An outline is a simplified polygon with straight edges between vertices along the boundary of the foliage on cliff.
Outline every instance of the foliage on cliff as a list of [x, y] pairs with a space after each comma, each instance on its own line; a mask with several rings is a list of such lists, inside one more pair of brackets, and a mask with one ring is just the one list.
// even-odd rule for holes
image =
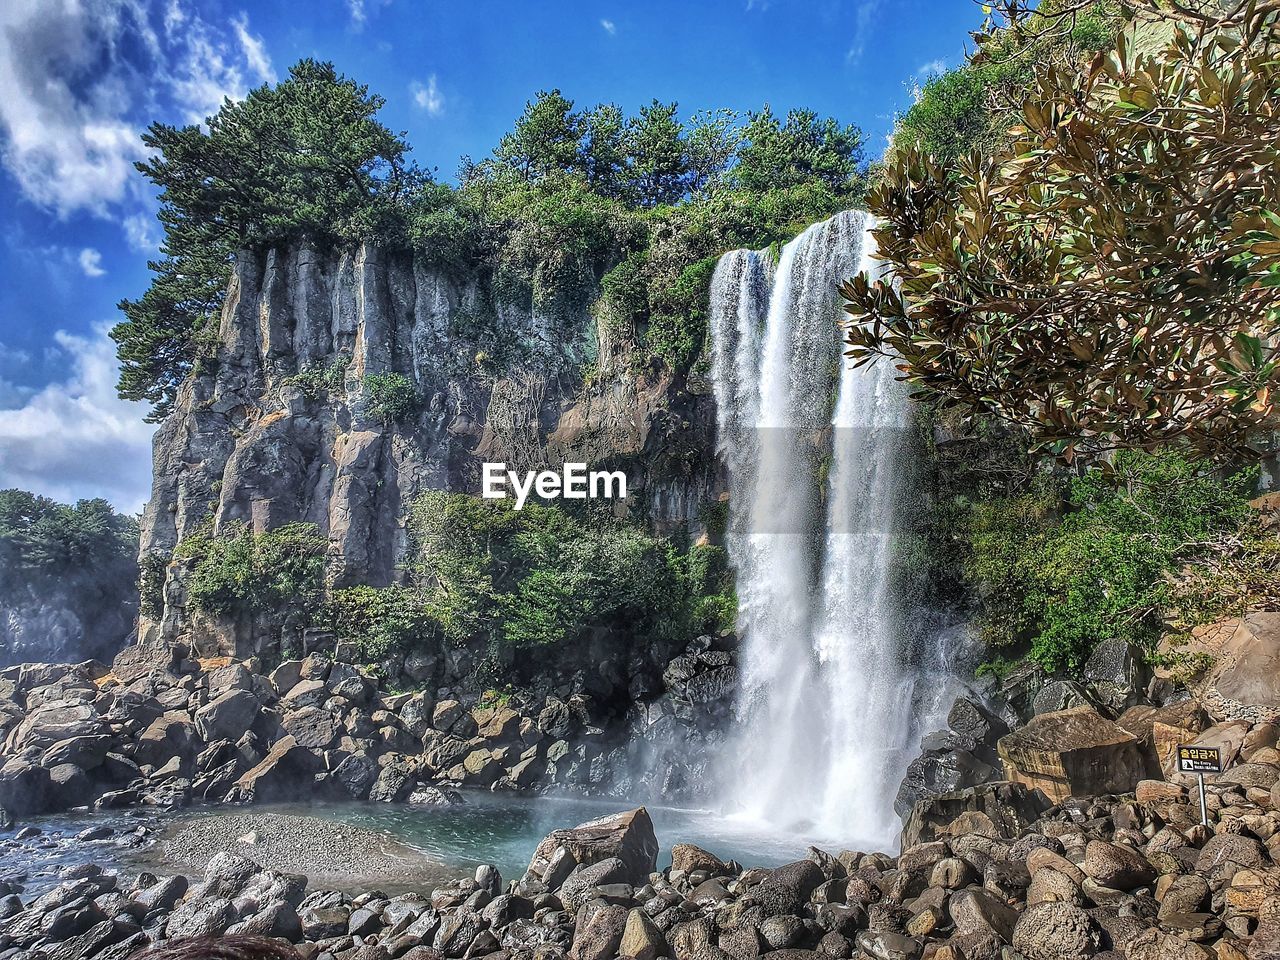
[[208, 527], [181, 542], [174, 559], [191, 567], [187, 583], [192, 608], [219, 617], [265, 614], [280, 622], [328, 624], [342, 639], [355, 642], [371, 663], [414, 648], [469, 647], [482, 651], [543, 649], [554, 660], [556, 650], [593, 635], [609, 634], [625, 645], [661, 642], [685, 643], [694, 635], [731, 629], [736, 608], [727, 561], [721, 548], [697, 546], [687, 549], [604, 515], [575, 516], [559, 508], [529, 504], [521, 510], [469, 496], [436, 491], [424, 494], [413, 504], [408, 527], [414, 544], [403, 585], [325, 588], [325, 540], [311, 524], [290, 524], [260, 534], [238, 523], [216, 534]]
[[234, 524], [216, 535], [210, 526], [183, 540], [175, 553], [175, 558], [191, 564], [192, 574], [188, 583], [190, 601], [197, 609], [214, 615], [229, 616], [264, 613], [305, 615], [320, 604], [323, 596], [326, 541], [312, 524], [293, 523], [256, 535], [246, 524]]
[[87, 644], [92, 647], [100, 641], [119, 642], [123, 637], [94, 637], [97, 621], [114, 622], [116, 618], [103, 616], [104, 612], [132, 608], [136, 600], [138, 531], [136, 519], [117, 512], [103, 499], [82, 500], [73, 505], [60, 504], [52, 499], [16, 489], [0, 490], [0, 608], [22, 606], [32, 603], [66, 604], [85, 626]]
[[154, 155], [136, 166], [161, 192], [160, 220], [165, 231], [160, 260], [149, 265], [157, 276], [140, 299], [120, 302], [126, 319], [112, 330], [122, 367], [119, 388], [122, 398], [150, 401], [154, 419], [163, 418], [198, 354], [199, 336], [208, 328], [221, 305], [234, 253], [242, 247], [298, 236], [328, 237], [338, 242], [355, 242], [390, 230], [407, 198], [420, 189], [426, 178], [406, 160], [407, 144], [375, 118], [384, 101], [365, 87], [338, 75], [331, 65], [303, 59], [279, 85], [258, 87], [237, 103], [228, 102], [208, 120], [208, 127], [153, 124], [142, 139]]
[[[143, 139], [155, 154], [137, 168], [159, 188], [165, 239], [152, 284], [141, 298], [120, 303], [126, 317], [113, 331], [122, 365], [120, 395], [150, 402], [155, 420], [167, 414], [180, 386], [210, 341], [234, 255], [242, 248], [299, 240], [342, 245], [366, 241], [415, 250], [459, 276], [491, 278], [496, 295], [552, 316], [580, 316], [605, 272], [630, 261], [642, 296], [626, 305], [625, 332], [643, 343], [647, 355], [676, 368], [688, 365], [702, 345], [703, 325], [696, 312], [705, 294], [703, 260], [737, 244], [764, 245], [858, 200], [864, 188], [861, 133], [803, 110], [779, 118], [767, 107], [744, 118], [723, 111], [681, 120], [677, 104], [653, 102], [629, 117], [611, 103], [580, 111], [558, 91], [540, 92], [486, 160], [463, 160], [457, 188], [436, 182], [408, 159], [409, 145], [377, 119], [384, 100], [326, 64], [303, 59], [279, 85], [259, 87], [240, 102], [226, 102], [204, 127], [154, 124]], [[510, 332], [493, 328], [485, 351], [500, 361]]]
[[1053, 63], [1073, 70], [1096, 53], [1111, 48], [1122, 24], [1118, 2], [1105, 0], [1082, 3], [1077, 0], [1042, 0], [1031, 14], [1002, 18], [1007, 27], [996, 28], [997, 14], [993, 9], [983, 29], [972, 36], [978, 43], [974, 55], [956, 68], [928, 78], [920, 89], [915, 103], [900, 117], [895, 128], [888, 164], [893, 165], [895, 152], [914, 147], [949, 169], [974, 150], [988, 155], [1011, 142], [1009, 130], [1020, 122], [1022, 103], [1035, 80], [1035, 67]]
[[[1258, 436], [1277, 425], [1273, 394], [1280, 374], [1274, 331], [1280, 315], [1280, 71], [1277, 13], [1271, 6], [1238, 3], [1209, 15], [1186, 13], [1168, 42], [1147, 53], [1134, 41], [1137, 25], [1087, 68], [1054, 57], [1039, 65], [1020, 107], [1020, 125], [988, 152], [975, 151], [950, 165], [929, 154], [925, 135], [895, 151], [868, 205], [882, 221], [876, 235], [894, 282], [855, 278], [843, 287], [851, 317], [848, 353], [859, 364], [890, 355], [922, 397], [973, 418], [988, 417], [1019, 426], [1042, 448], [1064, 455], [1179, 443], [1216, 455], [1255, 456]], [[1025, 3], [1005, 3], [1014, 33], [1030, 18]]]
[[558, 508], [529, 504], [520, 510], [466, 496], [432, 492], [419, 497], [410, 516], [410, 528], [416, 547], [410, 570], [413, 581], [432, 596], [445, 638], [457, 644], [476, 640], [522, 650], [559, 645], [604, 629], [630, 638], [631, 642], [679, 641], [702, 632], [725, 629], [724, 614], [733, 609], [727, 569], [713, 547], [683, 551], [630, 525], [602, 515], [579, 517]]
[[1194, 599], [1190, 590], [1177, 588], [1174, 575], [1185, 568], [1189, 573], [1223, 553], [1254, 518], [1248, 503], [1257, 475], [1250, 470], [1222, 480], [1206, 465], [1169, 452], [1158, 455], [1123, 452], [1108, 471], [1092, 470], [1059, 488], [1047, 481], [1023, 494], [977, 502], [963, 520], [964, 576], [983, 597], [982, 636], [996, 656], [1023, 653], [1048, 671], [1079, 670], [1098, 642], [1120, 638], [1150, 652], [1171, 621], [1180, 622]]

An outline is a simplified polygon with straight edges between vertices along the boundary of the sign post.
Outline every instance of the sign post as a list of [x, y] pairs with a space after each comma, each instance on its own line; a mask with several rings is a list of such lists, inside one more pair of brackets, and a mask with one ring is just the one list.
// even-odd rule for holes
[[1218, 747], [1190, 745], [1178, 745], [1177, 750], [1178, 771], [1184, 773], [1195, 773], [1198, 779], [1199, 796], [1202, 815], [1202, 825], [1208, 826], [1204, 773], [1222, 773], [1221, 751]]

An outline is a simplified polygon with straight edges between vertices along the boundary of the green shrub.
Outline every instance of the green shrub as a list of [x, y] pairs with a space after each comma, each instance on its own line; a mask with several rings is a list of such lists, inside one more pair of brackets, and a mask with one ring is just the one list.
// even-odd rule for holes
[[[578, 517], [558, 508], [529, 503], [519, 512], [501, 503], [431, 491], [414, 502], [409, 525], [414, 544], [410, 568], [415, 583], [429, 594], [444, 637], [457, 644], [481, 639], [495, 645], [525, 650], [562, 645], [601, 629], [642, 642], [674, 640], [725, 624], [725, 595], [732, 596], [731, 580], [720, 548], [697, 548], [686, 554], [635, 527], [609, 517]], [[721, 599], [710, 606], [702, 601], [712, 593]]]
[[366, 412], [370, 417], [387, 425], [400, 422], [412, 415], [419, 408], [421, 400], [412, 381], [402, 373], [390, 372], [364, 375], [363, 384], [366, 395]]
[[331, 591], [327, 604], [327, 618], [338, 637], [358, 644], [365, 662], [379, 662], [395, 652], [433, 644], [440, 636], [440, 625], [434, 608], [424, 591], [398, 585], [381, 588], [360, 585]]
[[1161, 454], [1127, 453], [1117, 455], [1112, 468], [1092, 470], [1071, 483], [1064, 502], [1043, 496], [1022, 496], [974, 504], [965, 525], [968, 553], [963, 572], [984, 602], [982, 636], [995, 651], [1015, 647], [1048, 671], [1079, 669], [1095, 646], [1103, 640], [1120, 639], [1152, 651], [1178, 598], [1171, 575], [1208, 555], [1225, 535], [1236, 533], [1250, 518], [1247, 498], [1257, 478], [1250, 470], [1222, 480], [1209, 465], [1167, 451]]
[[213, 615], [226, 616], [273, 611], [314, 610], [321, 604], [327, 543], [313, 524], [293, 523], [257, 535], [244, 523], [231, 524], [218, 536], [208, 527], [184, 539], [178, 546], [174, 556], [192, 561], [192, 570], [188, 585], [190, 601], [198, 610]]
[[293, 386], [298, 388], [310, 399], [314, 401], [324, 400], [334, 394], [340, 393], [344, 387], [346, 371], [351, 359], [348, 355], [340, 355], [329, 365], [313, 362], [294, 374], [284, 377], [281, 381], [281, 386]]
[[708, 257], [684, 268], [671, 286], [664, 289], [660, 296], [654, 297], [649, 324], [645, 332], [645, 345], [650, 353], [660, 357], [671, 370], [686, 371], [703, 349], [707, 334], [710, 283], [718, 257]]
[[148, 553], [140, 559], [138, 587], [140, 600], [140, 612], [149, 619], [156, 620], [163, 614], [164, 604], [164, 587], [169, 557], [160, 554]]

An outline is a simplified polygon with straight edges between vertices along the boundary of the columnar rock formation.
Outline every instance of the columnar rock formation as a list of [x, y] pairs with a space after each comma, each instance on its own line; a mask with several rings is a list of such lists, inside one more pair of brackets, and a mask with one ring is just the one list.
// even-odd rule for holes
[[[714, 495], [712, 400], [677, 375], [642, 362], [632, 342], [614, 335], [604, 311], [590, 306], [565, 314], [510, 302], [487, 277], [450, 277], [413, 257], [368, 246], [342, 252], [299, 245], [260, 253], [243, 251], [235, 264], [216, 337], [181, 391], [175, 410], [155, 435], [153, 493], [143, 518], [142, 553], [167, 560], [180, 540], [211, 519], [216, 529], [240, 520], [260, 531], [293, 521], [313, 522], [330, 541], [331, 577], [338, 584], [393, 582], [406, 552], [405, 514], [411, 498], [424, 489], [478, 490], [480, 461], [491, 460], [525, 468], [581, 461], [627, 471], [631, 498], [624, 508], [662, 531], [684, 522], [698, 529], [701, 506]], [[408, 415], [391, 424], [370, 405], [370, 375], [405, 376], [417, 396]], [[175, 637], [187, 626], [181, 584], [171, 575], [163, 620], [143, 623], [143, 640]]]

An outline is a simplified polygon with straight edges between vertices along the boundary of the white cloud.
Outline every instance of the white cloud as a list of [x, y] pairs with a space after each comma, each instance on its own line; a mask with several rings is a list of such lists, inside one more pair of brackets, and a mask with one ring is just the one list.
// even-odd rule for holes
[[253, 35], [249, 30], [247, 13], [241, 12], [240, 16], [231, 21], [235, 34], [243, 52], [246, 64], [260, 83], [275, 82], [276, 76], [269, 56], [266, 51], [264, 42], [260, 36]]
[[425, 87], [421, 82], [413, 81], [410, 85], [410, 92], [417, 107], [423, 109], [431, 116], [438, 116], [444, 111], [444, 98], [438, 86], [437, 76], [433, 74], [429, 78]]
[[247, 15], [211, 24], [179, 0], [4, 0], [0, 8], [0, 159], [28, 200], [63, 217], [82, 210], [104, 217], [132, 213], [147, 194], [132, 165], [147, 153], [139, 137], [146, 124], [158, 117], [197, 122], [218, 108], [226, 96], [241, 98], [251, 84], [273, 79], [274, 73], [262, 39], [250, 31]]
[[362, 29], [367, 20], [367, 13], [365, 7], [364, 0], [346, 0], [346, 4], [348, 11], [352, 28], [358, 31]]
[[32, 357], [29, 351], [19, 348], [13, 348], [0, 341], [0, 366], [24, 366], [31, 363]]
[[947, 64], [945, 59], [939, 58], [922, 64], [917, 69], [915, 73], [916, 77], [922, 80], [926, 79], [931, 76], [945, 73], [947, 69]]
[[617, 31], [616, 25], [612, 20], [606, 19], [601, 19], [600, 24], [604, 31], [610, 35], [615, 35]]
[[101, 265], [101, 253], [93, 248], [85, 248], [80, 251], [77, 259], [81, 269], [87, 277], [94, 278], [104, 276], [107, 272]]
[[26, 397], [19, 407], [0, 410], [0, 487], [18, 487], [66, 501], [103, 495], [121, 510], [137, 511], [150, 493], [150, 442], [154, 427], [143, 422], [147, 405], [119, 400], [115, 390], [117, 371], [114, 343], [107, 337], [108, 325], [99, 323], [88, 337], [57, 331], [53, 339], [71, 363], [71, 374], [65, 381], [52, 383]]
[[128, 215], [122, 221], [121, 226], [128, 244], [133, 251], [150, 255], [157, 252], [161, 239], [160, 228], [154, 213], [148, 212]]
[[867, 41], [877, 15], [884, 0], [862, 0], [857, 5], [854, 17], [853, 35], [849, 49], [846, 55], [846, 61], [851, 65], [855, 66], [859, 64], [865, 51]]

